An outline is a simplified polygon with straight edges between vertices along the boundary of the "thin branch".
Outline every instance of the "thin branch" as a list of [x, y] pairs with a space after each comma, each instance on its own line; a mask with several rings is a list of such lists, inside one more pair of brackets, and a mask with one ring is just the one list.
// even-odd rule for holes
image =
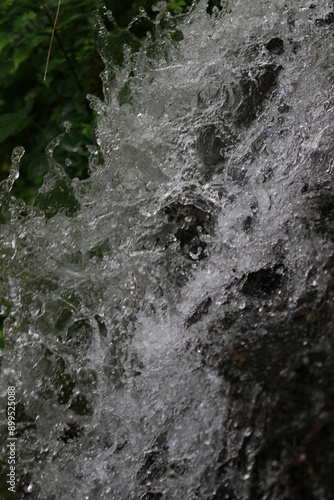
[[[77, 74], [74, 66], [67, 53], [60, 37], [56, 29], [54, 32], [55, 39], [56, 38], [61, 50], [63, 53], [68, 65], [70, 70], [73, 75], [76, 82], [80, 90], [82, 91], [83, 89], [82, 85]], [[49, 14], [48, 10], [43, 1], [40, 1], [40, 4], [49, 20], [51, 27], [52, 25], [52, 19]]]
[[52, 46], [56, 28], [57, 23], [58, 19], [61, 2], [61, 0], [58, 0], [58, 4], [55, 18], [52, 31], [49, 47], [46, 64], [44, 75], [44, 81], [46, 80], [49, 63], [51, 52]]

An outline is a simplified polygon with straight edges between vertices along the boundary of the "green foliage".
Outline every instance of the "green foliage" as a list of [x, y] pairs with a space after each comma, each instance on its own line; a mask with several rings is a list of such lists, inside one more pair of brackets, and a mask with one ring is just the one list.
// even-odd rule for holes
[[[25, 147], [26, 153], [21, 162], [20, 177], [15, 183], [13, 193], [29, 203], [33, 201], [49, 167], [44, 151], [49, 142], [63, 131], [63, 122], [70, 121], [73, 125], [55, 151], [55, 159], [66, 166], [68, 177], [77, 176], [81, 178], [87, 177], [88, 155], [87, 145], [94, 145], [93, 127], [95, 118], [86, 98], [87, 93], [102, 97], [100, 74], [103, 69], [103, 64], [97, 49], [94, 11], [100, 10], [105, 6], [112, 11], [119, 26], [125, 28], [137, 13], [141, 6], [153, 17], [157, 14], [151, 9], [159, 0], [75, 0], [62, 0], [46, 83], [42, 79], [58, 0], [0, 0], [0, 55], [1, 59], [0, 76], [0, 180], [8, 175], [12, 149], [19, 145]], [[106, 25], [111, 32], [110, 41], [114, 62], [122, 64], [124, 42], [137, 51], [141, 40], [153, 24], [143, 22], [133, 26], [131, 33], [126, 29], [114, 30], [111, 25]], [[191, 0], [169, 0], [166, 7], [173, 13], [180, 13], [191, 4]], [[124, 88], [119, 101], [128, 102], [130, 97], [128, 88]], [[181, 39], [177, 31], [174, 39]]]
[[179, 12], [183, 12], [183, 11], [187, 5], [186, 1], [184, 0], [172, 0], [168, 2], [167, 3], [167, 8], [171, 11]]
[[45, 3], [43, 1], [21, 0], [15, 3], [10, 0], [2, 0], [0, 10], [0, 55], [2, 62], [0, 73], [0, 137], [1, 149], [0, 166], [3, 179], [9, 170], [11, 151], [16, 145], [23, 145], [27, 152], [22, 161], [20, 179], [15, 183], [14, 193], [29, 202], [35, 197], [36, 191], [41, 184], [48, 167], [44, 151], [49, 141], [63, 130], [62, 124], [65, 120], [74, 122], [67, 143], [67, 148], [61, 147], [56, 151], [59, 161], [64, 161], [67, 156], [72, 160], [71, 175], [85, 176], [88, 154], [86, 146], [93, 142], [92, 126], [93, 115], [87, 104], [86, 97], [87, 92], [101, 94], [99, 74], [103, 66], [97, 53], [95, 43], [95, 21], [91, 13], [96, 7], [96, 0], [77, 0], [73, 9], [73, 1], [63, 0], [60, 21], [51, 57], [49, 73], [47, 81], [43, 83], [43, 75], [48, 47], [55, 13], [56, 1]]
[[[6, 317], [7, 316], [0, 315], [0, 350], [1, 350], [5, 348], [5, 344], [3, 332], [4, 321]], [[0, 299], [0, 303], [2, 302]]]

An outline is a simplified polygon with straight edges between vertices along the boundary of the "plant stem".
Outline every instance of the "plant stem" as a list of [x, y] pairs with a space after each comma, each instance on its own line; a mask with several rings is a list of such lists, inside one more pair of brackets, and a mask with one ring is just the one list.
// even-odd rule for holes
[[61, 0], [58, 0], [58, 4], [55, 18], [52, 31], [49, 47], [46, 64], [43, 81], [44, 80], [45, 81], [46, 80], [49, 63], [51, 52], [53, 41], [56, 29], [57, 22], [59, 14]]

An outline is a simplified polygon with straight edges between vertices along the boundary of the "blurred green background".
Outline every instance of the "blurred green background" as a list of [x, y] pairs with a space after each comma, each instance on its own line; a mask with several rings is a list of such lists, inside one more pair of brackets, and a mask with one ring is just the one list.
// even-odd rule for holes
[[[111, 10], [118, 25], [125, 28], [142, 6], [152, 19], [157, 14], [152, 8], [159, 0], [62, 0], [51, 56], [47, 79], [43, 81], [46, 59], [58, 0], [1, 0], [0, 13], [0, 181], [8, 175], [12, 151], [15, 146], [24, 146], [26, 153], [21, 161], [20, 176], [14, 185], [13, 194], [28, 203], [32, 203], [48, 169], [45, 148], [54, 137], [64, 131], [63, 123], [70, 120], [72, 127], [55, 151], [56, 160], [65, 165], [69, 176], [83, 178], [87, 177], [88, 158], [89, 154], [87, 146], [95, 144], [94, 132], [94, 113], [90, 108], [85, 95], [92, 94], [102, 98], [100, 74], [104, 67], [97, 48], [97, 33], [95, 12], [102, 12], [105, 7]], [[184, 13], [191, 4], [193, 0], [172, 0], [167, 2], [167, 8], [173, 14]], [[139, 45], [152, 25], [149, 21], [135, 26], [133, 34]], [[210, 0], [209, 10], [220, 1]], [[108, 30], [114, 30], [110, 22]]]

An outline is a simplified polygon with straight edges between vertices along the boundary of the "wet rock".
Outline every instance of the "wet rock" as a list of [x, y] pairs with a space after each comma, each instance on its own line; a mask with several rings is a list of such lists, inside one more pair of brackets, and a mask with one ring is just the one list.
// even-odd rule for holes
[[209, 0], [208, 2], [207, 11], [210, 15], [211, 14], [213, 13], [213, 9], [217, 9], [220, 11], [223, 9], [222, 4], [220, 0]]
[[290, 110], [290, 106], [287, 104], [283, 102], [278, 106], [278, 111], [281, 113], [288, 113]]
[[68, 344], [73, 346], [76, 348], [87, 349], [91, 343], [92, 329], [88, 321], [86, 320], [78, 320], [73, 323], [67, 330], [66, 340]]
[[274, 268], [270, 268], [266, 269], [261, 269], [257, 271], [249, 273], [244, 284], [241, 289], [241, 292], [246, 295], [257, 297], [262, 297], [270, 294], [274, 292], [278, 289], [283, 285], [285, 280], [282, 274], [277, 272]]
[[62, 331], [68, 324], [73, 314], [71, 310], [67, 309], [63, 309], [60, 314], [56, 322], [55, 326], [57, 330]]
[[107, 328], [104, 321], [103, 320], [99, 315], [95, 315], [94, 318], [96, 321], [98, 325], [100, 335], [103, 337], [106, 337], [107, 333]]
[[[33, 500], [38, 498], [38, 494], [40, 493], [39, 488], [33, 480], [32, 475], [28, 472], [24, 471], [19, 477], [19, 480], [17, 486], [16, 494], [10, 493], [10, 497], [20, 499], [18, 500], [25, 499], [31, 499]], [[4, 500], [8, 498], [4, 496]]]
[[239, 127], [247, 127], [255, 117], [265, 99], [269, 97], [271, 92], [276, 85], [279, 72], [283, 69], [282, 66], [271, 64], [264, 64], [264, 65], [254, 68], [249, 71], [244, 71], [240, 80], [240, 88], [242, 93], [242, 97], [235, 114], [235, 124]]
[[93, 409], [91, 403], [87, 400], [85, 396], [81, 394], [76, 394], [72, 399], [71, 403], [69, 407], [76, 415], [82, 415], [80, 416], [88, 415], [92, 415], [93, 413]]
[[5, 346], [3, 334], [3, 329], [4, 323], [7, 317], [7, 315], [0, 315], [0, 330], [1, 334], [0, 337], [0, 349], [4, 349]]
[[139, 498], [142, 500], [159, 500], [163, 497], [163, 493], [159, 492], [146, 492]]
[[[224, 88], [223, 92], [225, 105], [222, 111], [222, 118], [219, 123], [211, 123], [203, 125], [197, 133], [196, 145], [197, 151], [202, 163], [206, 168], [205, 174], [210, 176], [218, 170], [213, 167], [223, 163], [227, 158], [229, 150], [238, 142], [238, 136], [237, 129], [243, 127], [249, 126], [256, 116], [265, 100], [270, 97], [272, 91], [276, 85], [279, 72], [283, 69], [282, 66], [268, 63], [254, 66], [249, 70], [241, 72], [241, 75], [238, 81], [231, 84], [230, 88]], [[270, 47], [275, 45], [279, 46], [279, 42], [275, 41]], [[257, 47], [251, 47], [256, 51]]]
[[322, 19], [316, 19], [315, 23], [316, 23], [317, 26], [327, 26], [331, 25], [334, 21], [334, 12], [330, 12]]
[[213, 220], [212, 215], [208, 212], [191, 203], [185, 204], [178, 202], [174, 202], [164, 208], [164, 213], [167, 217], [169, 226], [165, 228], [169, 234], [171, 232], [175, 240], [179, 243], [181, 254], [191, 260], [201, 260], [207, 257], [205, 251], [207, 244], [204, 237], [212, 232]]
[[311, 202], [311, 206], [315, 209], [316, 214], [315, 219], [315, 230], [321, 233], [328, 234], [331, 238], [334, 242], [334, 197], [331, 191], [323, 191], [312, 198]]
[[277, 37], [270, 39], [265, 45], [268, 51], [274, 54], [275, 54], [279, 55], [284, 53], [284, 44], [282, 39]]
[[63, 429], [62, 434], [58, 435], [57, 440], [60, 441], [64, 442], [66, 444], [70, 441], [78, 438], [84, 433], [84, 429], [80, 425], [75, 422], [70, 422], [66, 424], [66, 425]]
[[304, 306], [302, 307], [313, 306], [316, 304], [317, 300], [317, 292], [315, 288], [307, 290], [298, 298], [297, 302], [297, 306], [299, 307]]
[[243, 222], [243, 230], [246, 232], [250, 232], [253, 224], [254, 219], [255, 218], [251, 216], [247, 216]]
[[88, 258], [97, 260], [95, 259], [102, 260], [105, 254], [107, 256], [110, 251], [110, 245], [108, 240], [106, 240], [98, 244], [88, 251]]
[[181, 460], [175, 461], [171, 461], [169, 464], [169, 468], [171, 471], [171, 475], [172, 477], [185, 475], [191, 468], [191, 460], [188, 458], [182, 458]]
[[269, 132], [270, 131], [265, 130], [261, 132], [252, 143], [251, 146], [251, 151], [255, 154], [257, 154], [261, 152], [265, 147], [267, 138], [268, 138]]
[[63, 358], [57, 356], [56, 360], [52, 360], [52, 385], [56, 388], [57, 392], [57, 397], [59, 404], [66, 404], [69, 402], [74, 390], [76, 384], [73, 376], [67, 370], [66, 364]]
[[218, 488], [214, 495], [209, 498], [209, 500], [235, 500], [235, 496], [232, 494], [230, 489], [228, 488], [223, 484], [221, 484]]
[[212, 304], [212, 300], [211, 297], [207, 297], [209, 298], [204, 299], [197, 307], [194, 313], [186, 320], [185, 325], [187, 328], [201, 320], [203, 316], [207, 314], [209, 310], [210, 305]]
[[[328, 299], [333, 297], [334, 283], [332, 279], [320, 302], [310, 295], [301, 299], [303, 303], [313, 302], [313, 310], [306, 311], [297, 318], [295, 314], [272, 316], [272, 308], [262, 312], [249, 305], [242, 311], [229, 311], [229, 316], [215, 321], [209, 328], [208, 344], [202, 346], [203, 363], [208, 364], [230, 382], [229, 425], [227, 432], [236, 433], [239, 440], [239, 451], [227, 460], [222, 450], [221, 485], [224, 499], [225, 489], [224, 478], [233, 476], [233, 470], [239, 470], [234, 479], [237, 481], [242, 469], [246, 471], [248, 488], [246, 498], [254, 499], [265, 498], [309, 498], [314, 500], [318, 498], [318, 484], [325, 486], [323, 499], [330, 500], [334, 485], [333, 475], [328, 472], [334, 464], [332, 451], [334, 430], [334, 407], [328, 396], [328, 388], [332, 386], [334, 379], [333, 352], [333, 342], [320, 333], [332, 328], [333, 303]], [[258, 331], [262, 330], [263, 336], [245, 337], [245, 333], [250, 331], [252, 325], [256, 325]], [[251, 467], [248, 460], [253, 448], [255, 459]], [[225, 338], [227, 332], [232, 330], [235, 335]], [[261, 430], [256, 438], [253, 429]], [[248, 325], [245, 331], [241, 330], [243, 325]], [[243, 435], [242, 429], [248, 429]], [[219, 474], [216, 480], [219, 485]], [[312, 488], [307, 493], [310, 484]]]
[[219, 128], [217, 125], [209, 124], [202, 127], [197, 136], [197, 150], [201, 160], [205, 166], [213, 166], [223, 161], [224, 159], [224, 151], [233, 144], [234, 140], [233, 134], [227, 126]]
[[36, 429], [36, 419], [32, 416], [28, 414], [24, 406], [21, 402], [18, 402], [15, 406], [16, 431], [16, 437], [20, 437], [24, 435], [24, 433], [28, 431], [30, 429]]
[[167, 432], [163, 432], [162, 434], [157, 437], [151, 449], [144, 455], [146, 455], [144, 463], [138, 472], [137, 477], [141, 484], [145, 484], [147, 481], [150, 482], [157, 479], [162, 476], [165, 472], [167, 467], [168, 460], [167, 459]]

